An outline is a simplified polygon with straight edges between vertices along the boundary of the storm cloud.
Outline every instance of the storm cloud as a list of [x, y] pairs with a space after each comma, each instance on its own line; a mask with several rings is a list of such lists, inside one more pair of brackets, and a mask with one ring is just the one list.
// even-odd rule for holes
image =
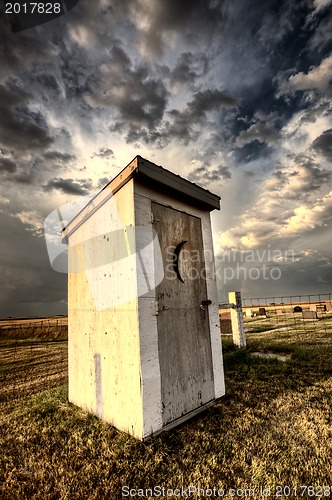
[[[280, 292], [296, 293], [300, 285], [307, 292], [330, 291], [319, 266], [330, 259], [328, 240], [331, 232], [331, 151], [332, 131], [331, 83], [332, 55], [331, 34], [332, 2], [313, 0], [241, 0], [234, 2], [227, 0], [162, 0], [155, 2], [133, 0], [81, 2], [69, 13], [41, 26], [13, 34], [7, 18], [0, 17], [0, 224], [8, 239], [2, 249], [0, 264], [3, 270], [2, 315], [15, 311], [15, 297], [20, 304], [16, 308], [22, 315], [40, 308], [41, 314], [66, 312], [66, 286], [64, 276], [55, 276], [42, 245], [42, 220], [51, 212], [63, 204], [101, 188], [138, 154], [222, 196], [222, 212], [212, 214], [216, 255], [229, 248], [295, 247], [302, 264], [287, 267], [289, 282], [274, 283]], [[227, 285], [218, 281], [220, 297], [228, 288], [254, 290], [254, 284], [233, 282]], [[39, 272], [36, 252], [43, 255]], [[259, 283], [268, 294], [269, 283]], [[301, 270], [308, 266], [307, 282]], [[43, 302], [43, 295], [51, 299]]]

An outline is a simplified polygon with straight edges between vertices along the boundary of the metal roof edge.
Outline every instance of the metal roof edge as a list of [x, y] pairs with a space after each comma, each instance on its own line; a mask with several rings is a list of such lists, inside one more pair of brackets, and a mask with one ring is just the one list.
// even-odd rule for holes
[[141, 173], [144, 176], [160, 184], [163, 184], [182, 194], [184, 194], [193, 199], [201, 202], [208, 206], [213, 210], [215, 209], [220, 210], [220, 201], [221, 197], [174, 173], [145, 159], [140, 156], [137, 156], [138, 164], [137, 172]]

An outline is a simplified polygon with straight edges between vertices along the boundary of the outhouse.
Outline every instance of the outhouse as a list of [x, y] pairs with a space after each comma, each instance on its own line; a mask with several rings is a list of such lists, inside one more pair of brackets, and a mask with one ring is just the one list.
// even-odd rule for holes
[[225, 393], [222, 353], [210, 212], [220, 208], [220, 197], [149, 161], [138, 156], [99, 192], [63, 230], [63, 239], [68, 245], [68, 325], [69, 347], [69, 400], [117, 427], [142, 440], [175, 426], [202, 411]]

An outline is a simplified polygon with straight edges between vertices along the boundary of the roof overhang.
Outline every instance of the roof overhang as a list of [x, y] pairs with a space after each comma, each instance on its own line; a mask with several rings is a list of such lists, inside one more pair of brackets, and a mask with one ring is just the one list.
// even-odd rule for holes
[[220, 210], [220, 197], [201, 187], [183, 178], [178, 175], [139, 156], [137, 156], [112, 180], [75, 216], [63, 230], [62, 236], [65, 241], [94, 213], [105, 203], [131, 179], [135, 177], [138, 181], [148, 185], [156, 189], [163, 189], [168, 188], [168, 194], [175, 196], [181, 196], [182, 200], [186, 200], [205, 210], [210, 211], [215, 209]]

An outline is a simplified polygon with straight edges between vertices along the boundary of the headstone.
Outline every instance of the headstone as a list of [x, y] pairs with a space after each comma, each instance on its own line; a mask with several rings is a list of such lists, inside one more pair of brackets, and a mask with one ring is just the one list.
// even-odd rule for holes
[[266, 316], [266, 309], [264, 307], [260, 307], [259, 310], [259, 316]]
[[225, 310], [220, 313], [220, 319], [225, 320], [229, 320], [231, 319], [231, 315], [230, 310]]
[[303, 320], [308, 321], [317, 321], [318, 319], [317, 312], [315, 311], [303, 311], [302, 314]]
[[224, 335], [232, 335], [232, 326], [231, 319], [220, 319], [220, 326], [221, 334]]
[[276, 312], [277, 315], [282, 315], [283, 313], [284, 312], [280, 309], [277, 309]]

